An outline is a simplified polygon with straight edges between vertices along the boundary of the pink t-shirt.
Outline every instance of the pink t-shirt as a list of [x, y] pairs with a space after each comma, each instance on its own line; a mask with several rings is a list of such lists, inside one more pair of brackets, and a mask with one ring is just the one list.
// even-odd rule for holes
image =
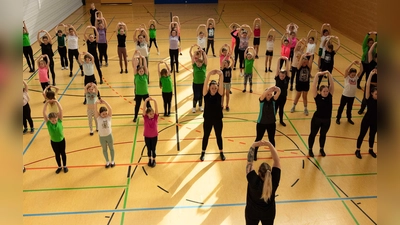
[[150, 138], [158, 136], [158, 114], [155, 114], [153, 118], [151, 119], [146, 115], [144, 115], [144, 136]]
[[223, 65], [223, 61], [226, 56], [227, 55], [220, 55], [220, 64], [221, 68]]
[[39, 80], [42, 84], [43, 83], [49, 82], [48, 73], [48, 69], [47, 67], [41, 68], [40, 67], [38, 68]]
[[290, 54], [290, 47], [288, 46], [282, 45], [281, 50], [281, 56], [284, 56], [289, 58]]
[[297, 44], [297, 40], [295, 36], [294, 38], [291, 39], [291, 48], [295, 48], [296, 44]]

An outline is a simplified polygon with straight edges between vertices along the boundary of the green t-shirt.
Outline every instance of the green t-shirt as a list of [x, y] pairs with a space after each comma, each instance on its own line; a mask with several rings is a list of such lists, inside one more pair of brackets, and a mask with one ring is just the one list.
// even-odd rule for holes
[[135, 86], [135, 90], [136, 90], [135, 94], [140, 95], [147, 95], [148, 93], [148, 75], [146, 74], [141, 75], [137, 74], [135, 74], [134, 80]]
[[29, 34], [27, 33], [23, 33], [23, 47], [30, 46], [31, 46], [30, 43]]
[[170, 76], [164, 77], [165, 76], [161, 76], [160, 80], [162, 87], [162, 92], [165, 93], [171, 93], [173, 89], [172, 82], [172, 80]]
[[64, 34], [63, 33], [61, 37], [57, 35], [57, 38], [58, 46], [65, 46], [65, 41], [66, 35]]
[[244, 73], [247, 74], [252, 74], [253, 70], [254, 59], [248, 60], [249, 59], [245, 59], [245, 64]]
[[51, 141], [56, 142], [61, 142], [64, 138], [63, 131], [63, 127], [62, 122], [59, 118], [56, 124], [52, 124], [50, 120], [48, 120], [46, 124], [49, 132]]
[[149, 37], [152, 38], [156, 38], [156, 29], [149, 29]]
[[193, 78], [193, 83], [198, 84], [204, 84], [204, 83], [206, 76], [206, 65], [203, 63], [201, 67], [197, 67], [196, 63], [194, 63], [193, 66], [193, 74], [194, 80]]

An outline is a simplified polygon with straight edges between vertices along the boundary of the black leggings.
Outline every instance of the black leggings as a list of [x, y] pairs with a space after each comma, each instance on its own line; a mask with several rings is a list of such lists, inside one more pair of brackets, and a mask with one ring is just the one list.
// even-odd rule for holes
[[[85, 75], [84, 78], [84, 86], [86, 87], [87, 84], [92, 82], [93, 83], [97, 85], [97, 83], [94, 75], [89, 76]], [[100, 93], [100, 91], [98, 91], [98, 95], [97, 95], [99, 99], [101, 98]], [[84, 93], [84, 98], [86, 102], [86, 96]]]
[[172, 92], [166, 93], [167, 92], [162, 92], [162, 96], [164, 104], [164, 114], [170, 114], [171, 106], [172, 96]]
[[242, 69], [244, 69], [244, 56], [245, 50], [242, 50], [238, 49], [239, 58], [239, 62], [240, 66], [238, 66]]
[[195, 108], [197, 104], [198, 101], [199, 103], [199, 107], [203, 106], [202, 105], [203, 99], [203, 92], [202, 94], [204, 83], [202, 84], [197, 84], [193, 83], [192, 87], [193, 91], [193, 108]]
[[[55, 83], [55, 76], [54, 65], [54, 61], [52, 56], [48, 56], [49, 58], [50, 63], [49, 61], [49, 66], [52, 76], [52, 80], [54, 86]], [[44, 57], [44, 62], [45, 60], [47, 64], [47, 57]]]
[[372, 149], [373, 149], [375, 138], [375, 136], [377, 132], [377, 123], [371, 123], [370, 119], [364, 116], [363, 120], [362, 120], [360, 129], [360, 133], [357, 140], [357, 148], [358, 150], [361, 146], [364, 138], [369, 128], [369, 148]]
[[[134, 118], [136, 119], [138, 115], [139, 110], [141, 105], [142, 100], [145, 101], [149, 96], [149, 94], [143, 95], [137, 95], [136, 93], [135, 98], [135, 114]], [[146, 105], [148, 109], [149, 108], [151, 107], [149, 100]]]
[[255, 212], [252, 212], [246, 205], [245, 214], [246, 225], [258, 225], [260, 220], [262, 225], [273, 225], [276, 213], [275, 205], [266, 211], [262, 214], [259, 214]]
[[60, 56], [61, 67], [68, 67], [67, 53], [66, 46], [62, 47], [58, 47], [58, 51]]
[[337, 116], [336, 118], [339, 119], [341, 119], [341, 116], [344, 109], [345, 105], [347, 105], [346, 114], [347, 114], [347, 118], [350, 119], [352, 118], [352, 109], [355, 97], [347, 97], [343, 95], [342, 96], [340, 101], [340, 105], [338, 109]]
[[170, 66], [172, 71], [174, 71], [174, 62], [176, 66], [176, 69], [175, 71], [179, 72], [177, 71], [179, 71], [178, 67], [179, 69], [179, 62], [178, 57], [179, 53], [179, 49], [169, 49], [170, 61]]
[[359, 77], [357, 81], [357, 86], [360, 86], [361, 80], [362, 82], [362, 77], [363, 77], [365, 73], [366, 75], [366, 81], [367, 81], [369, 74], [371, 71], [369, 64], [370, 63], [366, 63], [362, 62], [363, 67], [363, 71]]
[[281, 122], [283, 121], [284, 107], [287, 100], [287, 96], [284, 96], [280, 95], [276, 101], [275, 103], [275, 107], [279, 110], [279, 117]]
[[295, 48], [290, 48], [289, 60], [292, 62], [293, 61], [294, 51]]
[[35, 61], [33, 55], [33, 51], [31, 46], [24, 46], [23, 49], [23, 53], [26, 59], [28, 65], [31, 71], [35, 70]]
[[88, 52], [93, 55], [94, 61], [97, 71], [99, 75], [100, 80], [102, 80], [102, 72], [100, 66], [99, 57], [98, 59], [97, 51], [95, 54]]
[[202, 150], [205, 151], [207, 147], [209, 139], [210, 134], [213, 127], [214, 127], [214, 130], [217, 141], [217, 143], [219, 150], [223, 150], [222, 131], [223, 127], [223, 123], [222, 118], [220, 119], [210, 119], [204, 118], [203, 127], [203, 131], [204, 133], [202, 141]]
[[297, 67], [293, 67], [292, 65], [291, 70], [290, 85], [292, 88], [293, 84], [293, 83], [296, 79], [297, 71]]
[[74, 56], [76, 60], [77, 61], [79, 66], [82, 72], [83, 70], [82, 65], [79, 64], [79, 53], [78, 49], [68, 49], [68, 55], [70, 66], [70, 70], [72, 73], [73, 69], [73, 60]]
[[[268, 134], [269, 143], [270, 142], [274, 147], [275, 145], [275, 139], [276, 125], [275, 123], [269, 124], [265, 124], [257, 123], [256, 128], [256, 138], [255, 140], [256, 142], [262, 140], [266, 130]], [[258, 148], [257, 146], [255, 149], [255, 155], [257, 154]]]
[[152, 46], [153, 41], [155, 46], [158, 50], [158, 48], [156, 38], [150, 38], [150, 41], [149, 48], [153, 47]]
[[106, 63], [108, 63], [108, 57], [107, 52], [108, 44], [106, 43], [98, 43], [97, 45], [98, 45], [99, 56], [99, 60], [100, 64], [102, 64], [102, 60], [104, 56], [104, 58]]
[[65, 137], [63, 140], [59, 142], [55, 142], [51, 141], [51, 145], [53, 150], [55, 154], [55, 157], [58, 167], [61, 167], [61, 158], [62, 160], [64, 168], [67, 164], [66, 153], [66, 146]]
[[145, 138], [145, 143], [147, 147], [147, 155], [150, 159], [150, 157], [155, 158], [156, 158], [156, 147], [158, 139], [157, 135], [156, 137], [150, 137], [152, 138], [146, 137]]
[[312, 149], [314, 144], [315, 138], [319, 130], [320, 130], [320, 135], [319, 139], [320, 145], [320, 149], [324, 149], [324, 147], [326, 139], [326, 135], [330, 127], [331, 123], [331, 119], [329, 118], [319, 118], [315, 116], [314, 115], [311, 121], [311, 131], [308, 140], [309, 147], [310, 151]]
[[239, 49], [235, 47], [234, 50], [234, 56], [235, 54], [234, 61], [234, 67], [236, 67], [237, 62], [239, 54]]
[[211, 46], [212, 51], [213, 55], [215, 55], [214, 46], [214, 39], [207, 39], [207, 43], [206, 54], [208, 54], [209, 47]]
[[[287, 62], [283, 59], [280, 59], [280, 70], [282, 67], [284, 62], [285, 62], [285, 66]], [[292, 68], [293, 68], [293, 67], [292, 66]]]
[[29, 122], [29, 125], [31, 129], [34, 128], [33, 120], [32, 119], [31, 115], [31, 111], [29, 103], [27, 103], [27, 104], [23, 106], [23, 126], [26, 130], [27, 128], [27, 122]]

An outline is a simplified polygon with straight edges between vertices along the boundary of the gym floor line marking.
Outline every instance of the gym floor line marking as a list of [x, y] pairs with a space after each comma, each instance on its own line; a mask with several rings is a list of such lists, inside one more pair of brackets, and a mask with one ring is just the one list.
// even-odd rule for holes
[[[128, 208], [124, 209], [104, 210], [94, 210], [82, 211], [60, 212], [38, 213], [31, 213], [23, 214], [24, 217], [34, 217], [47, 216], [68, 215], [89, 214], [104, 213], [108, 213], [112, 212], [117, 213], [131, 212], [140, 211], [152, 211], [165, 210], [188, 209], [193, 209], [193, 208], [197, 209], [201, 208], [204, 209], [208, 208], [225, 207], [233, 207], [244, 206], [247, 204], [243, 202], [241, 203], [214, 204], [199, 205], [177, 206], [171, 206], [148, 208]], [[292, 200], [286, 200], [276, 201], [276, 204], [305, 203], [312, 202], [340, 201], [354, 200], [365, 199], [376, 199], [378, 196], [357, 196], [353, 197], [331, 198], [312, 199]]]
[[126, 185], [117, 185], [113, 186], [94, 186], [80, 187], [62, 188], [54, 188], [36, 189], [31, 189], [23, 190], [23, 192], [37, 192], [54, 191], [64, 191], [77, 190], [94, 189], [102, 189], [119, 188], [126, 188]]
[[352, 176], [373, 176], [378, 174], [376, 173], [362, 173], [360, 174], [337, 174], [327, 175], [327, 177], [337, 177]]

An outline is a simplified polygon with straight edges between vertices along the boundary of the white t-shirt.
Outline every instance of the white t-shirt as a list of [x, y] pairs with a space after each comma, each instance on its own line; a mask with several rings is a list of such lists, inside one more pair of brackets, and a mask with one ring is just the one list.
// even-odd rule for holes
[[136, 50], [140, 50], [138, 51], [140, 52], [142, 56], [147, 57], [148, 57], [148, 46], [146, 42], [147, 41], [142, 41], [144, 42], [140, 43], [140, 45], [137, 45], [136, 43]]
[[112, 131], [111, 126], [111, 117], [107, 116], [108, 117], [103, 118], [100, 116], [97, 117], [98, 126], [99, 130], [98, 131], [99, 136], [104, 137], [110, 135]]
[[67, 39], [68, 49], [75, 50], [73, 49], [78, 49], [78, 37], [74, 35], [67, 35]]
[[308, 42], [307, 47], [306, 53], [313, 53], [314, 55], [316, 45], [314, 44], [316, 43], [311, 44], [309, 43]]
[[94, 75], [94, 69], [93, 64], [92, 62], [88, 63], [84, 62], [82, 65], [84, 74], [87, 76], [91, 76]]
[[273, 51], [274, 47], [274, 41], [267, 41], [266, 44], [267, 47], [266, 48], [267, 51]]
[[201, 48], [206, 48], [206, 38], [204, 37], [202, 38], [198, 37], [197, 39], [197, 43], [200, 47]]
[[358, 78], [356, 75], [354, 78], [350, 78], [350, 76], [347, 76], [345, 79], [345, 84], [343, 92], [343, 95], [347, 97], [355, 97], [355, 96], [357, 89], [357, 82]]
[[325, 43], [326, 45], [325, 41], [327, 38], [327, 36], [321, 36], [321, 39], [320, 48], [322, 48], [322, 53], [321, 58], [324, 58], [325, 56], [325, 49], [326, 51], [325, 47]]

